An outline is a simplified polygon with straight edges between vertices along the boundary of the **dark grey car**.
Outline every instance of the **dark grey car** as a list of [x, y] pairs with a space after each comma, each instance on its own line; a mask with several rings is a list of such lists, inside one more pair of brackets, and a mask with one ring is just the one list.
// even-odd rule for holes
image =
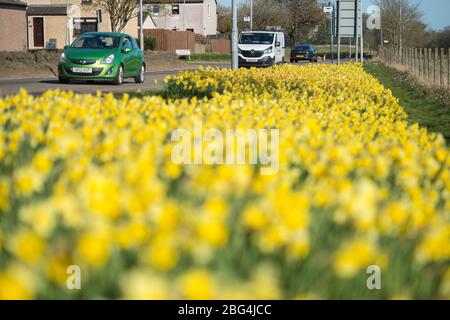
[[318, 57], [317, 50], [314, 45], [308, 44], [301, 44], [294, 47], [291, 52], [290, 62], [292, 63], [300, 61], [305, 60], [312, 62], [316, 62], [318, 61]]

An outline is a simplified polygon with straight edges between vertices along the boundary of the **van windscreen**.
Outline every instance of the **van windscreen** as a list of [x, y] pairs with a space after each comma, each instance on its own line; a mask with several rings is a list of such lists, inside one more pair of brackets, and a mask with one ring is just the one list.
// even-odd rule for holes
[[274, 39], [274, 33], [242, 33], [239, 40], [239, 44], [272, 44]]

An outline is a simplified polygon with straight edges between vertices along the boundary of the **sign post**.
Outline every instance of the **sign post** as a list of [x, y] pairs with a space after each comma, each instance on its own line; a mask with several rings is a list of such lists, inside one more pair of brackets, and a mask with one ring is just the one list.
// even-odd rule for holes
[[363, 62], [363, 47], [363, 33], [362, 4], [362, 0], [337, 0], [337, 18], [338, 56], [338, 63], [340, 63], [340, 51], [341, 37], [351, 38], [355, 37], [355, 61], [358, 62], [359, 54], [361, 57], [361, 62]]
[[232, 48], [232, 69], [234, 70], [238, 69], [238, 37], [237, 10], [238, 6], [237, 5], [237, 0], [232, 0], [232, 42], [231, 40]]
[[253, 0], [250, 0], [250, 30], [253, 30]]
[[143, 52], [145, 50], [144, 45], [143, 25], [143, 2], [144, 1], [140, 0], [139, 5], [139, 15], [140, 27], [139, 32], [140, 48]]
[[323, 10], [325, 14], [329, 14], [330, 16], [330, 51], [331, 57], [330, 57], [332, 65], [334, 62], [334, 17], [335, 19], [334, 12], [334, 6], [329, 1], [328, 5], [323, 7]]

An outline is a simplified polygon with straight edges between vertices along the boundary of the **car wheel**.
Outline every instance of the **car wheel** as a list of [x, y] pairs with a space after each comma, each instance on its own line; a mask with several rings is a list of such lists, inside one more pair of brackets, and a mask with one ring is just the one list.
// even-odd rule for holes
[[59, 81], [59, 83], [64, 84], [68, 84], [70, 83], [70, 79], [61, 77], [60, 75], [58, 79]]
[[121, 85], [123, 82], [123, 78], [124, 72], [123, 65], [120, 65], [118, 70], [117, 73], [116, 78], [114, 80], [114, 84], [119, 85]]
[[135, 82], [138, 83], [143, 83], [145, 80], [145, 67], [146, 66], [142, 65], [138, 74], [135, 78]]

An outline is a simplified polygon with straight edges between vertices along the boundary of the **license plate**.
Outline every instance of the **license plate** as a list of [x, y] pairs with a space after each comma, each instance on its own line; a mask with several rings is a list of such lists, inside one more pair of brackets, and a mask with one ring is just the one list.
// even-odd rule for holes
[[259, 60], [257, 59], [246, 59], [246, 62], [256, 62]]
[[299, 55], [296, 57], [300, 58], [304, 58], [304, 55]]
[[85, 68], [73, 67], [72, 70], [73, 72], [80, 73], [92, 73], [92, 68]]

